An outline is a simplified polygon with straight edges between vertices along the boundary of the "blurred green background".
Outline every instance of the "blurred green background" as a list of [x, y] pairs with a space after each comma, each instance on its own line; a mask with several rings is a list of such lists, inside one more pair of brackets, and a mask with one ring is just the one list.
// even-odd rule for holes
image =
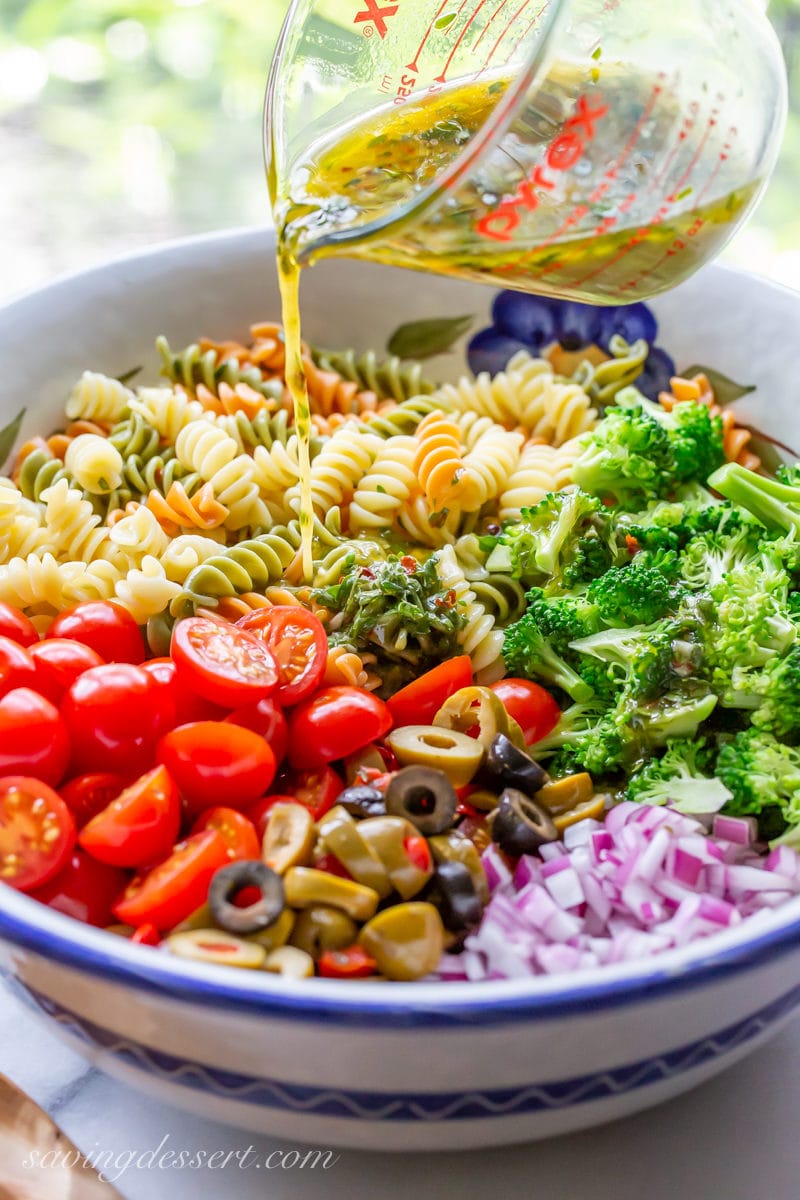
[[[29, 288], [57, 274], [170, 236], [267, 220], [267, 199], [261, 157], [261, 104], [271, 53], [287, 5], [286, 0], [0, 0], [0, 218], [4, 229], [0, 294], [7, 295]], [[772, 0], [769, 10], [785, 48], [793, 91], [793, 107], [781, 164], [758, 215], [728, 251], [727, 258], [800, 288], [800, 0]]]

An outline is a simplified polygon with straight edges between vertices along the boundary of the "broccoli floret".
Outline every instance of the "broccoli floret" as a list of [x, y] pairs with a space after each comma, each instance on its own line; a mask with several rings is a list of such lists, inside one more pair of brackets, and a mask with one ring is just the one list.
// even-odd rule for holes
[[609, 570], [589, 587], [588, 598], [596, 605], [603, 620], [609, 624], [642, 625], [656, 622], [675, 609], [681, 599], [681, 592], [671, 584], [667, 574], [652, 563], [652, 559], [638, 555], [629, 566]]
[[763, 528], [759, 536], [758, 525], [744, 525], [730, 533], [725, 529], [699, 534], [691, 539], [684, 549], [681, 559], [681, 572], [683, 580], [691, 589], [707, 591], [722, 583], [734, 568], [750, 565], [759, 553]]
[[796, 737], [800, 731], [800, 646], [795, 645], [784, 657], [773, 661], [759, 679], [758, 694], [762, 698], [759, 707], [751, 713], [751, 721], [754, 727], [770, 733], [778, 737]]
[[592, 689], [554, 648], [539, 626], [535, 610], [528, 610], [520, 620], [505, 631], [503, 654], [506, 666], [510, 674], [530, 679], [539, 679], [549, 686], [560, 688], [576, 701], [584, 702], [592, 698]]
[[693, 402], [678, 403], [670, 412], [648, 400], [632, 387], [619, 393], [615, 408], [608, 410], [605, 419], [587, 439], [573, 473], [574, 480], [586, 490], [601, 496], [615, 498], [622, 507], [630, 508], [639, 501], [664, 499], [684, 483], [703, 480], [724, 461], [722, 423], [720, 417], [713, 417], [706, 406]]
[[623, 508], [635, 508], [643, 502], [658, 500], [667, 495], [675, 482], [674, 463], [669, 438], [665, 427], [640, 407], [617, 407], [607, 410], [605, 418], [584, 441], [581, 454], [573, 470], [573, 478], [582, 489], [600, 497], [614, 500]]
[[626, 799], [652, 805], [669, 805], [681, 812], [692, 814], [718, 812], [732, 797], [731, 793], [720, 780], [712, 776], [716, 751], [708, 739], [702, 738], [697, 740], [670, 740], [663, 756], [648, 763], [630, 780]]
[[800, 482], [788, 483], [757, 474], [735, 463], [729, 463], [714, 474], [709, 480], [709, 486], [756, 517], [767, 529], [792, 534], [800, 534]]
[[549, 494], [536, 506], [522, 510], [521, 518], [505, 529], [487, 562], [489, 572], [508, 572], [526, 584], [544, 579], [561, 581], [568, 587], [606, 571], [612, 560], [611, 538], [599, 499], [576, 488], [555, 494]]
[[598, 632], [601, 627], [599, 610], [584, 594], [568, 594], [561, 596], [549, 596], [541, 589], [531, 589], [527, 595], [528, 608], [542, 634], [559, 654], [567, 656], [571, 642]]
[[673, 739], [686, 739], [695, 737], [703, 723], [711, 717], [718, 703], [717, 696], [705, 690], [695, 681], [690, 681], [685, 687], [678, 686], [650, 701], [632, 700], [628, 697], [620, 704], [616, 717], [617, 724], [629, 731], [629, 740], [637, 749], [639, 759], [666, 745]]
[[[602, 696], [614, 695], [626, 688], [628, 696], [650, 697], [670, 684], [672, 657], [672, 642], [678, 628], [671, 622], [667, 621], [653, 625], [627, 628], [605, 629], [589, 637], [572, 642], [570, 646], [572, 653], [580, 656], [577, 667], [581, 675], [590, 670], [594, 661], [594, 670], [587, 678], [596, 679], [595, 691]], [[599, 678], [606, 680], [606, 685], [600, 686]]]
[[778, 807], [787, 823], [792, 827], [800, 822], [800, 748], [787, 746], [768, 733], [755, 729], [749, 729], [742, 732], [721, 748], [717, 762], [716, 773], [733, 796], [725, 810], [732, 815], [759, 815], [762, 811]]

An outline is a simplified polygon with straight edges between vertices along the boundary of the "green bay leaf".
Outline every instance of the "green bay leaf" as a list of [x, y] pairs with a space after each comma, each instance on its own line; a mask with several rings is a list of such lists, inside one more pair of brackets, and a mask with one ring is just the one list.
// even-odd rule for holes
[[388, 352], [401, 358], [422, 359], [450, 351], [454, 345], [470, 328], [474, 320], [474, 316], [462, 316], [453, 318], [434, 318], [403, 324], [392, 334], [387, 343]]

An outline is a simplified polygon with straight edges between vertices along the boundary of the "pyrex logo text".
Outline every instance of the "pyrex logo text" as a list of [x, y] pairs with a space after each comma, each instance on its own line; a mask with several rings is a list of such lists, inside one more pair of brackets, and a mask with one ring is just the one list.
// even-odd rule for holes
[[476, 226], [477, 232], [495, 240], [508, 242], [521, 220], [520, 210], [535, 211], [541, 200], [534, 189], [555, 190], [557, 174], [571, 169], [582, 157], [587, 145], [596, 137], [596, 125], [609, 113], [609, 108], [600, 102], [594, 108], [585, 96], [580, 96], [574, 115], [566, 122], [563, 132], [548, 147], [544, 164], [539, 164], [511, 197], [494, 210], [484, 215]]
[[357, 13], [354, 19], [354, 24], [370, 23], [364, 29], [365, 36], [371, 36], [376, 30], [381, 39], [385, 38], [387, 31], [386, 21], [397, 13], [399, 7], [399, 3], [381, 5], [378, 0], [365, 0], [366, 7]]

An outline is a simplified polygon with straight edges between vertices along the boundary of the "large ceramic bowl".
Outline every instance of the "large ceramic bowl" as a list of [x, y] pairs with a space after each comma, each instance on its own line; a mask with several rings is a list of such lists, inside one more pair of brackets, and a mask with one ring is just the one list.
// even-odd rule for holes
[[[759, 1048], [800, 1004], [800, 898], [752, 924], [654, 960], [551, 979], [480, 984], [293, 983], [274, 976], [187, 963], [73, 922], [0, 885], [0, 964], [22, 994], [98, 1066], [148, 1091], [212, 1118], [314, 1144], [393, 1149], [476, 1147], [548, 1136], [613, 1119], [677, 1095]], [[142, 363], [156, 377], [153, 341], [161, 331], [178, 347], [205, 332], [216, 337], [242, 337], [251, 321], [278, 314], [271, 237], [259, 231], [208, 237], [163, 247], [59, 282], [0, 311], [0, 420], [28, 405], [25, 432], [42, 431], [58, 420], [69, 385], [85, 366], [118, 374]], [[741, 414], [784, 442], [800, 441], [800, 379], [795, 366], [800, 296], [716, 267], [657, 302], [662, 342], [683, 365], [706, 362], [759, 389], [741, 403]], [[492, 293], [479, 287], [342, 261], [313, 269], [303, 284], [304, 331], [317, 344], [383, 347], [387, 333], [402, 321], [429, 315], [488, 314]], [[433, 366], [441, 374], [454, 374], [464, 367], [463, 349]]]

